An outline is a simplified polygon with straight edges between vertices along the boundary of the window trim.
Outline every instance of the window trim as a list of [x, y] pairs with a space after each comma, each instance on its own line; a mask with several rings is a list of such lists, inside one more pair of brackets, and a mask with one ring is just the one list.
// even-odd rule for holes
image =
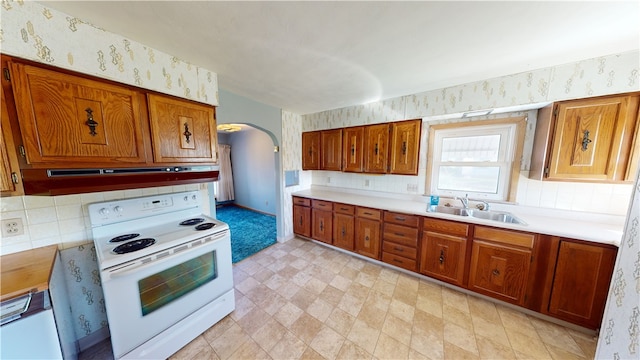
[[516, 198], [518, 181], [521, 169], [523, 151], [526, 126], [526, 116], [513, 117], [497, 119], [483, 119], [468, 121], [443, 124], [438, 124], [429, 126], [429, 133], [427, 151], [427, 157], [428, 161], [425, 188], [426, 192], [430, 192], [433, 175], [433, 161], [435, 141], [435, 132], [439, 130], [446, 130], [458, 128], [463, 128], [494, 125], [515, 125], [515, 132], [513, 138], [514, 142], [513, 147], [513, 160], [510, 174], [508, 176], [509, 180], [509, 184], [505, 190], [506, 198], [505, 202], [515, 202]]

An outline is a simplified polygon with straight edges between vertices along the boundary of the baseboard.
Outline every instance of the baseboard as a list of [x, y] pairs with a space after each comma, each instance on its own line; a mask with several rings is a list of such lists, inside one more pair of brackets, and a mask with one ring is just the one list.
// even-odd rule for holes
[[232, 204], [235, 206], [243, 209], [248, 210], [259, 213], [265, 215], [270, 216], [274, 216], [275, 218], [275, 214], [273, 214], [262, 211], [248, 207], [237, 204]]
[[81, 352], [101, 342], [110, 337], [109, 327], [106, 326], [84, 337], [77, 340], [78, 347]]

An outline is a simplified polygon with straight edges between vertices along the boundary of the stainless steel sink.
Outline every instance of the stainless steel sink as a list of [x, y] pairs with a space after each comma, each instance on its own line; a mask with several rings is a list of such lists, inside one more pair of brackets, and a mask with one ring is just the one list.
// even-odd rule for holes
[[430, 212], [441, 213], [462, 216], [470, 216], [473, 211], [471, 210], [473, 209], [467, 209], [459, 207], [435, 206], [437, 207], [429, 208], [428, 211]]
[[476, 218], [483, 219], [505, 223], [521, 224], [526, 225], [526, 223], [512, 214], [511, 213], [494, 211], [474, 211], [469, 215]]

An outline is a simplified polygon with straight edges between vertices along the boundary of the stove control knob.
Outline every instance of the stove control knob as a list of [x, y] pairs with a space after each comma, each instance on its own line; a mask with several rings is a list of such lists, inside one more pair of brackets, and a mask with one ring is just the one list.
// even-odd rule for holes
[[120, 206], [115, 206], [113, 210], [117, 213], [122, 213], [124, 209]]
[[197, 196], [196, 195], [192, 195], [191, 198], [194, 202], [195, 201], [197, 200]]
[[189, 198], [188, 196], [184, 196], [184, 201], [187, 202], [188, 202]]
[[99, 210], [99, 214], [104, 215], [108, 215], [110, 212], [108, 208], [102, 208]]

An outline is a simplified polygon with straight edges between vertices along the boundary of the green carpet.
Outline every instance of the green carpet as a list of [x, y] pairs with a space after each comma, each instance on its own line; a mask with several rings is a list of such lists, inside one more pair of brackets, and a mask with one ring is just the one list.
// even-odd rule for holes
[[277, 232], [276, 231], [276, 220], [275, 216], [267, 215], [253, 211], [233, 205], [226, 205], [216, 209], [217, 219], [221, 220], [229, 225], [231, 232], [232, 262], [236, 263], [276, 243]]

